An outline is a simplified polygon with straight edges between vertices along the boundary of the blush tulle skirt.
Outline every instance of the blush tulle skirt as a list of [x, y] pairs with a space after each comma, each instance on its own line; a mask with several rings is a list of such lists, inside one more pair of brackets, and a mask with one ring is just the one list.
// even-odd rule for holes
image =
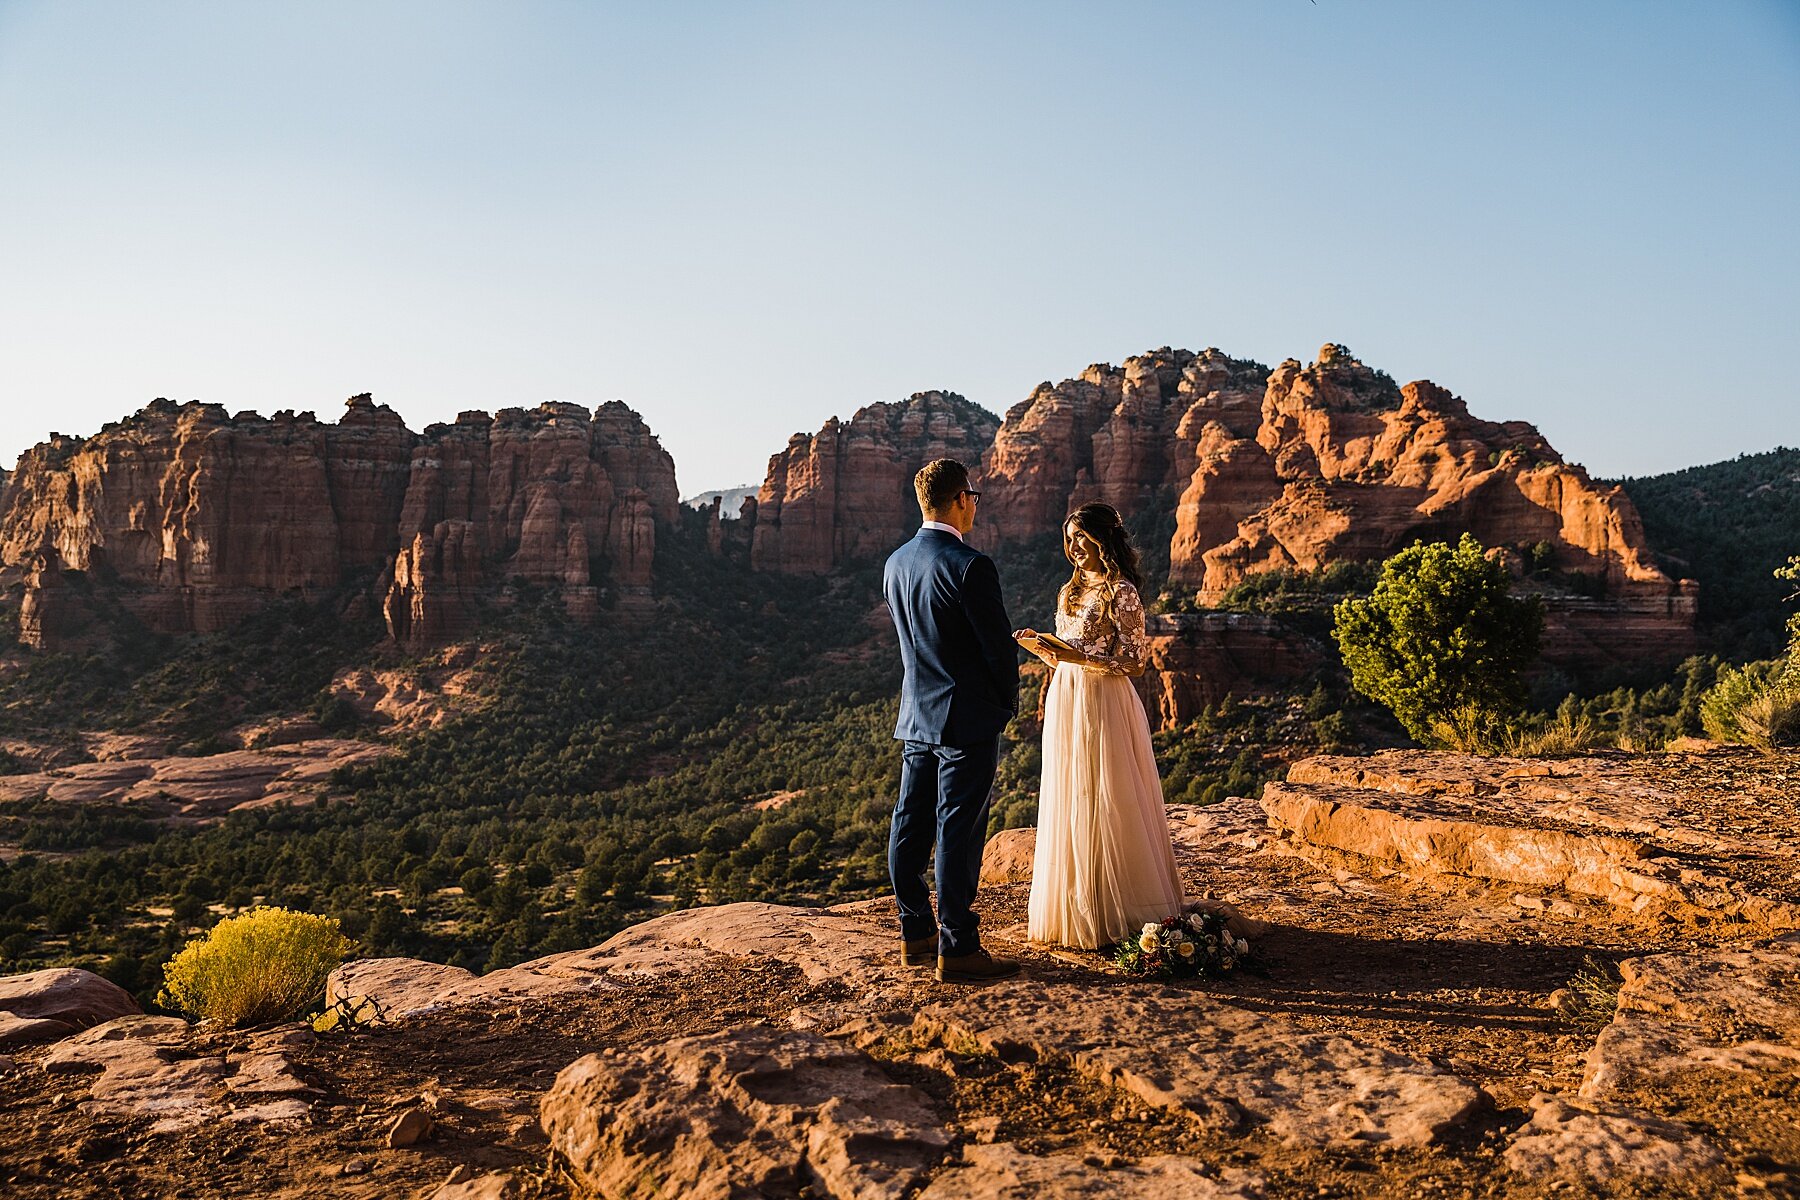
[[1034, 863], [1028, 911], [1028, 936], [1035, 941], [1089, 949], [1107, 946], [1182, 909], [1184, 893], [1176, 867], [1146, 713], [1130, 678], [1093, 673], [1067, 663], [1058, 665], [1047, 686], [1042, 744], [1042, 768]]

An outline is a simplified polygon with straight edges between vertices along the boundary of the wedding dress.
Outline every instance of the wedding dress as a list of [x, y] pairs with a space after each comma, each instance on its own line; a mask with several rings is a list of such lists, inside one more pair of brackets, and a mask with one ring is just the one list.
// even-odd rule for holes
[[1059, 598], [1055, 633], [1104, 665], [1104, 670], [1059, 662], [1047, 684], [1042, 741], [1042, 768], [1034, 864], [1028, 910], [1028, 935], [1032, 940], [1083, 948], [1102, 948], [1182, 910], [1184, 895], [1174, 858], [1146, 712], [1126, 668], [1142, 661], [1145, 652], [1144, 611], [1136, 588], [1118, 581], [1109, 619], [1100, 589], [1090, 589], [1075, 614], [1065, 613]]

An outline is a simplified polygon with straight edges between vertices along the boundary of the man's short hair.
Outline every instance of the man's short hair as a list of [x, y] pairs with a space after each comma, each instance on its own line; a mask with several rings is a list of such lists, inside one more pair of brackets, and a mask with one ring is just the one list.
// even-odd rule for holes
[[930, 461], [915, 475], [914, 486], [921, 509], [927, 512], [943, 512], [969, 487], [969, 476], [966, 467], [958, 461], [946, 458]]

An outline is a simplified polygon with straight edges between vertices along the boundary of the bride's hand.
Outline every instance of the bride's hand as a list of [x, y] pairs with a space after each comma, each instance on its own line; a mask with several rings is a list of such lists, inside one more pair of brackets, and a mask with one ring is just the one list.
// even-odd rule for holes
[[1039, 633], [1029, 628], [1014, 631], [1013, 637], [1025, 650], [1053, 669], [1057, 664], [1058, 659], [1054, 652], [1040, 640]]

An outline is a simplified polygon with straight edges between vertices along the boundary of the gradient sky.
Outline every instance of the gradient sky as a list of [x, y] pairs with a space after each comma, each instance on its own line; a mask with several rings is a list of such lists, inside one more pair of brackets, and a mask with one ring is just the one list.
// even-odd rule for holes
[[945, 387], [1001, 413], [1037, 384], [1167, 343], [1277, 362], [1337, 340], [1402, 381], [1430, 377], [1465, 397], [1481, 417], [1533, 420], [1565, 454], [1604, 475], [1646, 474], [1800, 441], [1800, 5], [1791, 0], [1465, 4], [1271, 0], [1224, 3], [458, 3], [0, 2], [0, 463], [53, 430], [84, 434], [160, 395], [335, 418], [346, 395], [369, 390], [419, 428], [463, 409], [621, 398], [641, 412], [674, 455], [684, 493], [756, 480], [788, 436], [867, 403]]

